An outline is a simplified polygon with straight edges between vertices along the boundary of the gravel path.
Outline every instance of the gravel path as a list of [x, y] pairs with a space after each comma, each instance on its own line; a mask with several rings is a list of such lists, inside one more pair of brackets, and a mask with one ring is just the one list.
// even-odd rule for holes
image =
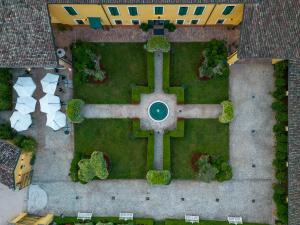
[[161, 131], [156, 131], [154, 135], [154, 168], [157, 170], [162, 170], [163, 168], [163, 132]]

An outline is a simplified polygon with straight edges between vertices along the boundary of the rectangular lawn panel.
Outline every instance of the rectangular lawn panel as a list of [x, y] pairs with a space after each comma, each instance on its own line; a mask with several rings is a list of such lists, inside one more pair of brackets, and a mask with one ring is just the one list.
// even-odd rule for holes
[[110, 161], [110, 170], [109, 179], [145, 179], [147, 167], [147, 138], [134, 138], [132, 130], [132, 120], [128, 119], [88, 119], [80, 124], [75, 124], [75, 151], [81, 153], [87, 158], [90, 156], [93, 151], [101, 151], [108, 154]]
[[80, 43], [77, 47], [72, 49], [73, 57], [73, 64], [75, 64], [79, 61], [81, 61], [82, 54], [86, 49], [90, 49], [93, 52], [101, 55], [101, 62], [107, 74], [108, 78], [103, 84], [95, 84], [83, 82], [80, 82], [80, 76], [79, 72], [75, 71], [74, 76], [74, 97], [82, 99], [87, 103], [93, 104], [100, 103], [113, 104], [131, 103], [131, 90], [134, 85], [140, 85], [147, 86], [147, 72], [146, 53], [142, 43]]
[[171, 167], [172, 177], [175, 179], [196, 179], [198, 173], [193, 170], [191, 160], [192, 162], [192, 156], [198, 154], [202, 153], [206, 153], [212, 156], [221, 156], [228, 160], [229, 158], [229, 125], [220, 123], [217, 119], [186, 119], [185, 122], [184, 137], [180, 138], [171, 138]]
[[198, 79], [198, 69], [203, 59], [202, 54], [203, 50], [205, 46], [205, 43], [172, 43], [171, 49], [170, 86], [183, 86], [185, 89], [185, 103], [197, 103], [208, 104], [219, 103], [229, 98], [228, 94], [229, 82], [228, 77], [217, 77], [206, 81]]

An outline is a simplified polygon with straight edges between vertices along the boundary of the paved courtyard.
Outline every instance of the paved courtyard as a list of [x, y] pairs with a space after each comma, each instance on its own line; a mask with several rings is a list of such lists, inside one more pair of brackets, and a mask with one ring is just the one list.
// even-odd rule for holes
[[[94, 181], [86, 185], [71, 182], [67, 173], [73, 150], [73, 135], [65, 136], [59, 133], [51, 132], [43, 133], [45, 141], [39, 148], [33, 183], [38, 185], [47, 193], [48, 202], [45, 208], [30, 208], [30, 213], [38, 213], [53, 212], [57, 214], [74, 215], [79, 211], [91, 211], [99, 215], [117, 215], [122, 211], [133, 211], [136, 216], [151, 217], [158, 219], [169, 217], [176, 218], [183, 218], [185, 213], [198, 214], [202, 218], [223, 220], [229, 215], [242, 216], [245, 221], [262, 222], [273, 224], [272, 207], [272, 182], [273, 172], [272, 168], [273, 150], [272, 126], [274, 122], [270, 107], [272, 100], [270, 93], [273, 89], [273, 66], [269, 63], [244, 63], [231, 66], [230, 85], [230, 95], [235, 107], [236, 118], [230, 127], [230, 159], [233, 169], [234, 176], [232, 180], [222, 183], [215, 182], [208, 184], [192, 181], [185, 181], [175, 180], [168, 186], [148, 186], [145, 180], [118, 180]], [[115, 195], [115, 200], [111, 199]], [[151, 198], [146, 201], [146, 197]]]

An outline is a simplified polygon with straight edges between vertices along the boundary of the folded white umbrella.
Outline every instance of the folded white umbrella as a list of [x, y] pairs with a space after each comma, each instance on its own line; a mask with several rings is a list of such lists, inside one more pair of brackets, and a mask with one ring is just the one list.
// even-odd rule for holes
[[27, 130], [32, 123], [32, 120], [30, 114], [25, 114], [25, 115], [17, 111], [15, 111], [10, 118], [11, 126], [13, 128], [18, 132]]
[[58, 111], [53, 114], [47, 114], [47, 120], [46, 125], [50, 127], [54, 130], [58, 130], [62, 128], [66, 125], [66, 115], [60, 111]]
[[61, 106], [59, 97], [50, 94], [46, 94], [44, 97], [39, 100], [40, 104], [41, 113], [42, 112], [49, 114], [53, 114], [57, 111], [60, 110]]
[[36, 86], [31, 77], [19, 77], [13, 87], [16, 91], [18, 95], [19, 96], [21, 97], [32, 96], [36, 88]]
[[29, 96], [30, 97], [18, 97], [15, 109], [19, 111], [20, 113], [25, 114], [31, 113], [35, 111], [36, 103], [37, 102], [34, 98]]
[[59, 77], [59, 76], [55, 74], [47, 73], [45, 77], [41, 80], [42, 88], [44, 92], [50, 94], [54, 94], [56, 89]]

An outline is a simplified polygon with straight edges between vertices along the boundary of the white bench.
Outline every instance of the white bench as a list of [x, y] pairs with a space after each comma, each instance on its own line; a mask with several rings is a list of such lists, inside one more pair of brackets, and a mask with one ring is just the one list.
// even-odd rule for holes
[[84, 220], [82, 221], [87, 220], [91, 220], [92, 216], [92, 213], [82, 213], [78, 212], [77, 219], [80, 220]]
[[125, 220], [125, 221], [129, 220], [133, 220], [133, 213], [120, 213], [119, 216], [119, 220]]
[[239, 224], [243, 224], [242, 219], [242, 217], [238, 217], [228, 216], [227, 219], [230, 225], [231, 224], [235, 224], [235, 225]]
[[186, 214], [185, 217], [185, 222], [190, 223], [199, 223], [199, 216], [189, 215]]

